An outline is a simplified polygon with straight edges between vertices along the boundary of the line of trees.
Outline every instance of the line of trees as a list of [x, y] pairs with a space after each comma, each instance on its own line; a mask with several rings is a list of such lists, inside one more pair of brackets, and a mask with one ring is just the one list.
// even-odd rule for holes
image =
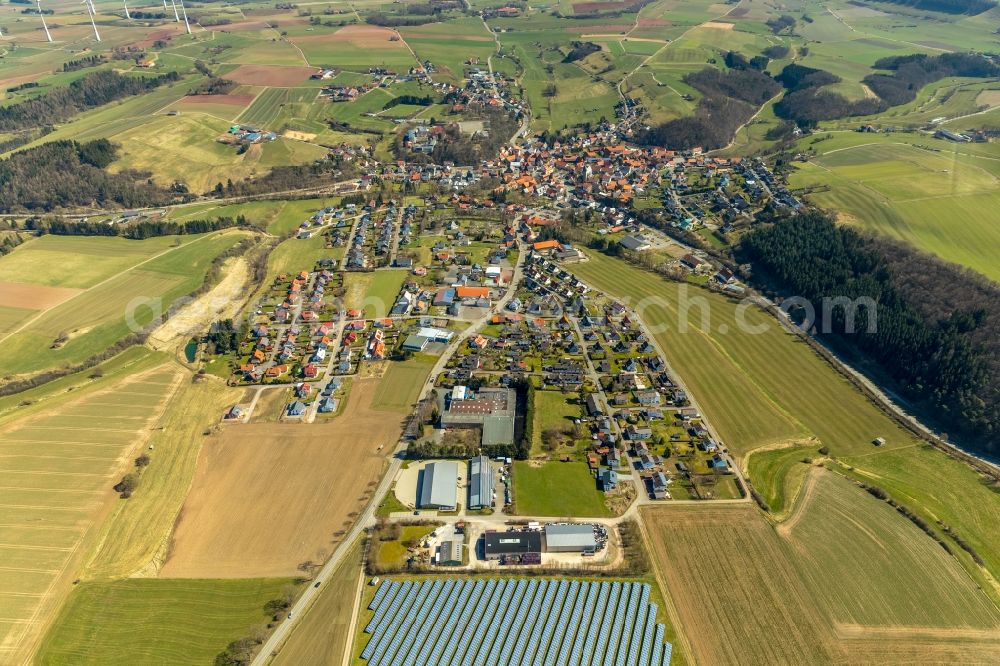
[[83, 69], [100, 65], [105, 62], [103, 55], [98, 55], [96, 54], [69, 61], [63, 64], [62, 71], [67, 72], [77, 71]]
[[64, 87], [60, 87], [35, 98], [5, 107], [0, 107], [0, 131], [12, 131], [34, 128], [65, 121], [82, 111], [100, 106], [116, 100], [145, 93], [162, 85], [178, 81], [181, 76], [174, 71], [153, 77], [123, 75], [111, 70], [101, 70], [86, 75]]
[[900, 385], [900, 390], [939, 423], [946, 423], [948, 430], [984, 452], [997, 452], [1000, 429], [1000, 289], [980, 276], [904, 246], [864, 236], [850, 228], [837, 226], [828, 216], [812, 212], [763, 226], [746, 235], [737, 249], [737, 259], [753, 264], [752, 282], [776, 294], [803, 296], [818, 309], [823, 298], [872, 299], [876, 308], [857, 307], [853, 313], [853, 333], [848, 326], [852, 313], [842, 307], [833, 308], [827, 325], [817, 334], [870, 360]]
[[88, 206], [111, 207], [119, 206], [129, 208], [164, 205], [176, 198], [174, 194], [158, 186], [149, 179], [148, 174], [132, 171], [110, 174], [104, 168], [117, 157], [116, 147], [104, 138], [85, 143], [67, 140], [54, 141], [16, 153], [4, 160], [0, 160], [0, 212], [51, 211], [59, 208]]
[[192, 220], [183, 223], [147, 220], [133, 223], [113, 224], [102, 222], [69, 222], [60, 218], [51, 219], [29, 218], [25, 223], [25, 229], [43, 234], [71, 236], [112, 236], [121, 237], [131, 240], [142, 240], [154, 237], [177, 235], [186, 235], [206, 233], [237, 227], [250, 228], [250, 222], [241, 214], [236, 217], [222, 216], [211, 220], [207, 219]]

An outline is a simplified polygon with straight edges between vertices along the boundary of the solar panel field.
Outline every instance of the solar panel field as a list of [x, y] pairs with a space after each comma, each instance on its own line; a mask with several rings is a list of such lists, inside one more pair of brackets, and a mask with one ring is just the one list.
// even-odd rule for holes
[[651, 586], [636, 582], [587, 582], [563, 580], [502, 578], [478, 581], [445, 579], [399, 582], [384, 580], [367, 608], [373, 613], [363, 631], [370, 636], [359, 656], [368, 664], [399, 666], [430, 663], [459, 665], [484, 664], [491, 666], [507, 664], [542, 666], [569, 664], [580, 666], [668, 665], [673, 647], [664, 640], [665, 626], [656, 623], [657, 606], [649, 601]]

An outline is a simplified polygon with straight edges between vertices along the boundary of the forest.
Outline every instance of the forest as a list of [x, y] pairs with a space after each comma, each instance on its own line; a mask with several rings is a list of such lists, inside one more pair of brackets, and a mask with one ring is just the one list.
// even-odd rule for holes
[[814, 127], [819, 121], [878, 113], [887, 109], [887, 104], [879, 98], [867, 98], [851, 102], [839, 93], [823, 90], [823, 86], [839, 82], [840, 77], [825, 71], [793, 63], [785, 67], [775, 79], [787, 89], [786, 95], [774, 106], [775, 116], [792, 121], [801, 127]]
[[728, 144], [739, 127], [750, 119], [761, 105], [781, 90], [780, 85], [767, 75], [753, 68], [747, 63], [746, 69], [732, 69], [725, 73], [711, 67], [686, 75], [684, 81], [705, 95], [698, 103], [693, 116], [672, 120], [641, 133], [637, 142], [648, 145], [658, 145], [681, 150], [699, 147], [706, 149], [720, 148]]
[[752, 264], [751, 282], [769, 292], [785, 296], [798, 295], [811, 302], [819, 314], [824, 298], [872, 299], [876, 305], [873, 313], [863, 306], [856, 308], [852, 333], [849, 329], [850, 315], [844, 307], [833, 307], [828, 321], [816, 326], [817, 335], [852, 353], [860, 353], [895, 381], [904, 395], [922, 409], [943, 429], [985, 452], [996, 453], [1000, 420], [1000, 289], [980, 276], [895, 242], [867, 237], [850, 228], [836, 225], [833, 220], [819, 212], [779, 220], [745, 235], [736, 252], [738, 260]]
[[866, 76], [862, 81], [890, 106], [895, 106], [913, 101], [921, 88], [926, 85], [947, 77], [957, 76], [993, 78], [1000, 76], [1000, 68], [980, 55], [961, 53], [947, 53], [937, 56], [929, 56], [925, 54], [917, 54], [884, 58], [874, 62], [874, 69], [894, 71], [892, 75], [876, 73]]
[[5, 107], [0, 107], [0, 131], [13, 131], [33, 128], [65, 121], [84, 110], [100, 106], [119, 99], [144, 93], [165, 84], [178, 81], [180, 77], [176, 71], [149, 78], [124, 75], [108, 70], [101, 70], [87, 75], [63, 87], [57, 88], [38, 97]]
[[107, 139], [100, 139], [84, 143], [67, 140], [54, 141], [16, 153], [0, 162], [0, 212], [49, 211], [66, 207], [89, 206], [108, 207], [119, 206], [128, 208], [163, 205], [175, 199], [176, 195], [157, 186], [148, 179], [148, 175], [132, 171], [111, 174], [103, 169], [115, 159], [116, 149]]

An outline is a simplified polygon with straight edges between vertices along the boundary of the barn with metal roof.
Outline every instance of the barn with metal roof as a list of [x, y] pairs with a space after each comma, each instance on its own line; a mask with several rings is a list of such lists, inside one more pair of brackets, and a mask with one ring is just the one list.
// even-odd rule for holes
[[457, 491], [458, 463], [450, 461], [442, 461], [428, 464], [422, 471], [420, 477], [418, 497], [418, 507], [423, 508], [449, 510], [455, 510], [457, 503]]
[[481, 455], [471, 459], [469, 464], [470, 468], [469, 481], [469, 499], [468, 508], [477, 509], [493, 505], [494, 481], [493, 471], [488, 456]]

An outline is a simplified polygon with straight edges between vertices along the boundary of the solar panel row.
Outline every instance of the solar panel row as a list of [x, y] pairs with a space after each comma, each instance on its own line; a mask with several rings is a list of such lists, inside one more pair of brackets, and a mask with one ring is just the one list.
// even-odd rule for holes
[[374, 612], [364, 631], [372, 635], [360, 656], [372, 666], [422, 666], [428, 664], [449, 664], [453, 666], [557, 666], [668, 666], [673, 647], [664, 643], [664, 626], [655, 622], [657, 606], [649, 602], [650, 586], [636, 582], [588, 582], [561, 580], [497, 579], [470, 581], [445, 579], [401, 582], [383, 581], [367, 607]]

